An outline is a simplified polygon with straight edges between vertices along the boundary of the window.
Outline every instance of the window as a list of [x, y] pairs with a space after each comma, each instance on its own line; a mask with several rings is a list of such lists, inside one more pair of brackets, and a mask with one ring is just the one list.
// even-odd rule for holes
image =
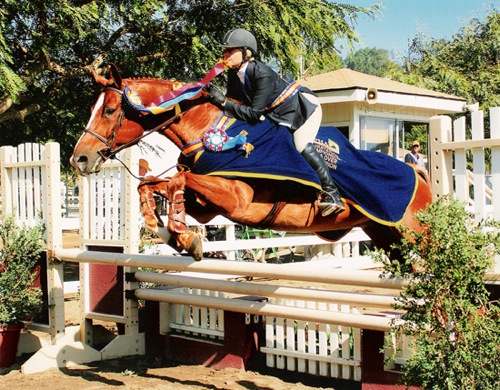
[[397, 120], [392, 119], [364, 116], [360, 116], [360, 128], [361, 132], [360, 143], [360, 149], [384, 153], [392, 156], [396, 156], [397, 147]]
[[381, 152], [402, 160], [409, 150], [409, 144], [418, 139], [422, 145], [422, 154], [426, 155], [427, 151], [428, 123], [412, 121], [406, 121], [390, 118], [383, 118], [367, 116], [361, 116], [360, 119], [360, 149]]

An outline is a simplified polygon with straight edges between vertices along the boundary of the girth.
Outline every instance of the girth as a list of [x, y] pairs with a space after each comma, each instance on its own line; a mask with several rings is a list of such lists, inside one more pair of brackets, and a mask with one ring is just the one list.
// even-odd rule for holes
[[272, 207], [270, 211], [264, 219], [258, 223], [258, 227], [261, 228], [269, 228], [275, 222], [277, 217], [281, 211], [282, 211], [286, 204], [286, 202], [282, 201], [276, 201], [278, 202], [274, 202]]

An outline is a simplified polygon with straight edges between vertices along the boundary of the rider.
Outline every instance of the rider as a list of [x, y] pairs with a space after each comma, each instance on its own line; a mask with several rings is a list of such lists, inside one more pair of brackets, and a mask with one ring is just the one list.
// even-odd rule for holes
[[[297, 150], [318, 174], [322, 188], [320, 207], [323, 216], [343, 211], [344, 207], [336, 185], [329, 173], [329, 169], [322, 157], [316, 150], [312, 143], [320, 126], [322, 117], [322, 109], [316, 96], [308, 89], [295, 83], [289, 83], [285, 81], [274, 71], [268, 66], [254, 57], [257, 53], [257, 42], [253, 34], [244, 29], [239, 28], [230, 31], [225, 35], [223, 45], [223, 55], [226, 65], [229, 66], [226, 97], [212, 85], [208, 90], [211, 101], [222, 108], [229, 114], [238, 119], [251, 123], [255, 123], [262, 120], [266, 116], [276, 123], [288, 127], [293, 134], [294, 143]], [[227, 96], [242, 103], [238, 103], [233, 100], [226, 99]]]

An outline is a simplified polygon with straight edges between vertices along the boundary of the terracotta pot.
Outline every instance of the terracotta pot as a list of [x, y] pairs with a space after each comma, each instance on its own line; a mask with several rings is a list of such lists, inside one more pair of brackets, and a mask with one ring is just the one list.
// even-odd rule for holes
[[8, 367], [14, 363], [16, 359], [17, 349], [20, 333], [24, 326], [23, 324], [10, 324], [8, 325], [0, 324], [0, 367]]

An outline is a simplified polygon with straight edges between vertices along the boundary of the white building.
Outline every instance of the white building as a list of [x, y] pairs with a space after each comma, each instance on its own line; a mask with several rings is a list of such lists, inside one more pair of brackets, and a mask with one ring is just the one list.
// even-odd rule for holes
[[334, 71], [302, 79], [300, 83], [310, 88], [318, 95], [323, 108], [323, 126], [331, 125], [339, 128], [357, 148], [383, 152], [398, 158], [402, 159], [407, 151], [405, 147], [411, 140], [405, 140], [405, 134], [410, 127], [415, 124], [427, 124], [432, 116], [442, 114], [459, 113], [465, 110], [466, 102], [463, 98], [410, 85], [344, 68]]

